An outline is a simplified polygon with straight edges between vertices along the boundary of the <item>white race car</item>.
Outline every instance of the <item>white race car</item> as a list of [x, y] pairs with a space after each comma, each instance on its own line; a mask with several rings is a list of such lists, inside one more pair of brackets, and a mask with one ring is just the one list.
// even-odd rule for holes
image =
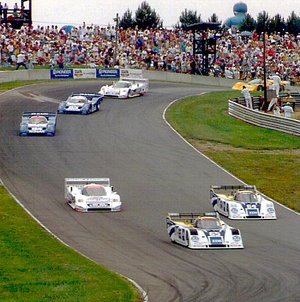
[[68, 205], [72, 208], [77, 211], [83, 212], [100, 211], [120, 211], [122, 204], [120, 200], [120, 196], [115, 192], [114, 193], [113, 188], [110, 184], [110, 178], [65, 178], [65, 198]]
[[102, 86], [99, 92], [101, 94], [104, 96], [114, 97], [121, 98], [129, 98], [143, 95], [147, 92], [149, 91], [149, 83], [148, 79], [142, 78], [125, 78], [127, 79], [122, 79], [116, 82], [109, 86], [109, 85]]
[[274, 204], [272, 201], [268, 199], [257, 191], [255, 186], [243, 185], [223, 185], [219, 186], [211, 186], [210, 193], [211, 203], [215, 211], [231, 219], [277, 219]]
[[219, 217], [218, 213], [214, 212], [210, 212], [206, 213], [169, 213], [166, 219], [167, 228], [168, 234], [172, 242], [185, 246], [192, 249], [209, 249], [213, 248], [218, 249], [239, 249], [244, 248], [240, 231], [240, 230], [232, 227], [224, 223]]

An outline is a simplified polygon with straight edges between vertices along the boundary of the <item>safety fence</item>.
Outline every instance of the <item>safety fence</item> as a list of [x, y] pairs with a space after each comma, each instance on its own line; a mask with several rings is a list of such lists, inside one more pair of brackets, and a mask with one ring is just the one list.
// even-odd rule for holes
[[246, 122], [250, 124], [265, 128], [271, 129], [279, 131], [298, 136], [300, 136], [300, 121], [295, 119], [283, 117], [284, 116], [277, 116], [260, 111], [259, 110], [259, 98], [254, 98], [253, 103], [253, 109], [247, 108], [244, 103], [245, 103], [244, 99], [238, 99], [228, 100], [228, 111], [229, 115]]

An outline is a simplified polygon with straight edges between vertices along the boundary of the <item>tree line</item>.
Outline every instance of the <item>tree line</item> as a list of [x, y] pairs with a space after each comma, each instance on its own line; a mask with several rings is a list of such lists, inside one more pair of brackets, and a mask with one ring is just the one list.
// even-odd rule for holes
[[[270, 17], [267, 12], [264, 11], [259, 13], [255, 20], [250, 14], [246, 14], [245, 18], [239, 29], [241, 31], [255, 31], [259, 33], [264, 32], [270, 33], [275, 32], [285, 33], [286, 32], [296, 35], [300, 33], [300, 17], [293, 10], [286, 20], [278, 14], [273, 17]], [[149, 4], [144, 0], [137, 9], [134, 17], [132, 12], [128, 9], [120, 19], [118, 25], [124, 29], [137, 27], [141, 29], [152, 28], [163, 28], [163, 21], [155, 10], [151, 8]], [[211, 22], [222, 23], [214, 12], [207, 21], [203, 21], [200, 14], [196, 11], [185, 9], [181, 14], [177, 23], [172, 27], [186, 29], [188, 25], [203, 22]]]

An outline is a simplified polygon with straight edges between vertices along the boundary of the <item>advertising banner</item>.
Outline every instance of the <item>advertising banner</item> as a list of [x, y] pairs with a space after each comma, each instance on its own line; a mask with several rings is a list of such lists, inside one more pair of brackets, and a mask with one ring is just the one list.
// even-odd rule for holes
[[119, 79], [120, 77], [120, 69], [97, 69], [97, 78], [106, 79], [104, 78], [115, 79]]
[[143, 70], [141, 69], [120, 69], [120, 78], [143, 78]]
[[50, 72], [50, 78], [53, 79], [72, 79], [73, 77], [73, 70], [71, 69], [51, 69]]
[[73, 69], [73, 75], [74, 79], [95, 79], [96, 77], [96, 69], [92, 69], [88, 68], [84, 69], [85, 68], [81, 69]]
[[95, 78], [104, 79], [119, 79], [120, 77], [120, 69], [104, 69], [82, 68], [75, 68], [73, 69], [51, 69], [50, 72], [50, 78], [53, 79], [97, 79]]

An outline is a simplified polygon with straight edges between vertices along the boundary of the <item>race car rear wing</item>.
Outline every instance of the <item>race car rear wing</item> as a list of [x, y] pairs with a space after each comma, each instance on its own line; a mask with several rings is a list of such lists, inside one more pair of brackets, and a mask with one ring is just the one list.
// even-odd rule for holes
[[200, 217], [210, 217], [219, 218], [219, 214], [216, 212], [207, 212], [203, 213], [168, 213], [168, 215], [166, 218], [166, 223], [168, 228], [170, 225], [181, 224], [193, 224], [196, 219]]
[[73, 93], [72, 92], [71, 97], [76, 96], [84, 96], [89, 100], [91, 100], [95, 98], [97, 99], [99, 98], [103, 98], [103, 95], [102, 95], [98, 93]]
[[25, 121], [27, 121], [30, 117], [37, 116], [42, 116], [46, 117], [49, 122], [55, 122], [57, 117], [57, 113], [53, 112], [23, 112], [22, 117], [22, 122]]
[[200, 217], [213, 217], [218, 218], [219, 216], [220, 215], [216, 212], [204, 212], [200, 213], [195, 212], [191, 213], [168, 213], [168, 217], [172, 220], [181, 220], [194, 219]]
[[210, 189], [211, 193], [218, 193], [231, 191], [244, 190], [252, 190], [256, 191], [256, 186], [252, 185], [221, 185], [219, 186], [211, 186]]
[[74, 186], [80, 188], [88, 184], [94, 183], [95, 184], [99, 184], [105, 186], [110, 186], [110, 179], [108, 178], [65, 178], [65, 187], [70, 186]]
[[122, 80], [137, 84], [142, 84], [146, 87], [148, 88], [149, 86], [149, 80], [146, 78], [131, 78], [126, 77], [119, 79]]

